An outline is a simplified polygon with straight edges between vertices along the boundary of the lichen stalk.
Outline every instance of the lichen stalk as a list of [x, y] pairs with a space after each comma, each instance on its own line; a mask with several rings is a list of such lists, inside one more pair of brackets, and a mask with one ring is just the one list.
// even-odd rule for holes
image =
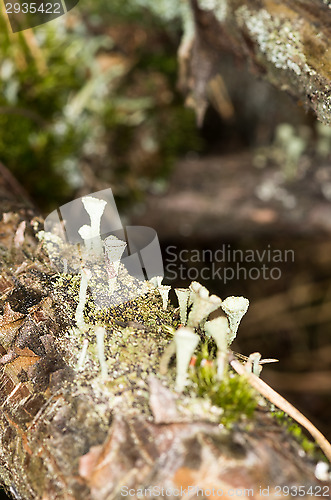
[[108, 275], [109, 291], [111, 295], [114, 293], [116, 287], [118, 272], [119, 267], [121, 258], [124, 252], [127, 245], [125, 241], [123, 241], [112, 235], [104, 239], [104, 245], [106, 256], [106, 267]]
[[228, 344], [229, 334], [230, 332], [227, 319], [224, 317], [219, 317], [205, 323], [204, 327], [207, 334], [213, 338], [217, 346], [217, 377], [219, 381], [223, 380], [226, 372], [228, 363], [227, 362]]
[[176, 288], [175, 291], [178, 300], [180, 316], [180, 320], [182, 325], [185, 326], [187, 321], [187, 311], [190, 292], [190, 290], [186, 288]]
[[200, 339], [199, 335], [195, 334], [191, 328], [183, 327], [176, 331], [174, 338], [175, 343], [176, 347], [176, 383], [175, 387], [178, 392], [182, 392], [184, 389], [187, 382], [187, 372], [189, 364], [195, 349], [199, 343]]
[[82, 198], [82, 203], [90, 218], [91, 235], [92, 247], [93, 251], [97, 256], [101, 256], [103, 252], [102, 242], [100, 233], [101, 219], [105, 209], [107, 202], [91, 196], [87, 196]]
[[90, 270], [86, 268], [82, 268], [81, 273], [81, 279], [79, 293], [79, 300], [75, 314], [75, 318], [76, 324], [78, 328], [84, 330], [86, 326], [84, 319], [84, 310], [86, 299], [88, 284], [92, 274]]
[[108, 375], [108, 370], [105, 355], [104, 339], [105, 337], [106, 331], [104, 327], [97, 327], [95, 330], [96, 337], [97, 341], [97, 350], [101, 371], [101, 378], [106, 379]]
[[162, 298], [162, 306], [164, 310], [167, 310], [169, 295], [170, 289], [171, 291], [171, 286], [165, 285], [160, 285], [158, 288], [158, 290]]
[[78, 232], [82, 239], [83, 239], [85, 248], [88, 251], [92, 251], [92, 231], [91, 226], [87, 225], [84, 225], [79, 228]]
[[83, 341], [83, 345], [76, 368], [78, 372], [79, 371], [82, 370], [84, 366], [86, 358], [87, 352], [88, 347], [89, 343], [88, 339], [84, 339]]

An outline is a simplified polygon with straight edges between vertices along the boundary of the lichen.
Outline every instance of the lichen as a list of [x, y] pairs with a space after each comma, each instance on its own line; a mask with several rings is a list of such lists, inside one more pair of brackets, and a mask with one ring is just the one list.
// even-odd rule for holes
[[227, 0], [199, 0], [199, 7], [204, 10], [208, 10], [212, 11], [214, 15], [219, 22], [224, 22], [227, 16], [228, 12], [228, 4]]
[[326, 124], [331, 124], [330, 112], [331, 108], [330, 67], [330, 55], [328, 49], [329, 43], [327, 39], [313, 27], [296, 14], [294, 10], [286, 9], [280, 10], [274, 3], [269, 11], [262, 8], [256, 12], [243, 5], [233, 12], [237, 23], [242, 30], [246, 30], [256, 45], [255, 56], [267, 70], [267, 77], [269, 81], [284, 90], [288, 90], [296, 96], [306, 100], [312, 106], [320, 120]]
[[304, 73], [311, 75], [316, 73], [307, 63], [304, 52], [304, 48], [299, 30], [294, 30], [294, 23], [280, 17], [273, 16], [263, 8], [254, 14], [246, 6], [242, 6], [237, 10], [236, 14], [241, 23], [245, 25], [252, 38], [257, 42], [260, 52], [264, 54], [269, 62], [279, 69], [288, 70], [292, 71], [298, 76]]
[[[109, 383], [127, 374], [135, 372], [135, 365], [143, 372], [142, 366], [146, 365], [146, 378], [150, 370], [156, 370], [158, 365], [159, 350], [165, 347], [169, 339], [169, 334], [163, 325], [177, 324], [173, 317], [175, 309], [169, 305], [166, 311], [162, 307], [162, 299], [156, 289], [151, 286], [144, 295], [114, 306], [109, 305], [102, 308], [95, 305], [93, 294], [89, 293], [84, 307], [85, 332], [77, 328], [67, 329], [60, 338], [59, 342], [67, 345], [69, 341], [72, 348], [66, 350], [68, 356], [67, 363], [75, 369], [80, 358], [84, 339], [88, 339], [89, 345], [86, 360], [86, 370], [92, 378], [98, 376], [100, 370], [94, 329], [96, 325], [106, 327], [105, 348], [105, 354], [109, 375]], [[55, 276], [53, 295], [55, 302], [66, 304], [62, 312], [72, 321], [79, 299], [80, 280], [78, 275], [63, 274]], [[125, 294], [128, 289], [143, 285], [127, 273], [122, 264], [119, 270], [119, 278], [121, 282], [120, 294]], [[108, 289], [105, 284], [103, 293], [107, 296]], [[130, 383], [128, 378], [125, 386]], [[80, 367], [83, 372], [85, 367]], [[116, 302], [116, 292], [114, 298]]]
[[[178, 411], [182, 416], [191, 412], [193, 407], [200, 408], [198, 414], [209, 414], [210, 419], [221, 423], [228, 428], [236, 421], [252, 415], [257, 402], [255, 395], [245, 379], [228, 370], [221, 381], [217, 377], [217, 347], [213, 339], [207, 339], [204, 344], [205, 334], [199, 325], [190, 334], [196, 339], [194, 349], [200, 341], [197, 351], [196, 363], [191, 366], [188, 372], [188, 383], [186, 387], [186, 374], [193, 352], [187, 353], [187, 359], [183, 368], [183, 351], [176, 361], [176, 372], [171, 362], [165, 374], [160, 374], [160, 356], [184, 327], [175, 333], [175, 328], [179, 326], [178, 313], [170, 303], [166, 310], [162, 307], [162, 299], [157, 288], [147, 282], [147, 293], [131, 301], [113, 307], [109, 306], [102, 308], [95, 306], [92, 293], [87, 297], [84, 313], [86, 329], [75, 328], [66, 330], [59, 343], [66, 344], [66, 351], [69, 355], [68, 364], [80, 373], [76, 381], [76, 390], [84, 392], [89, 384], [93, 386], [93, 391], [100, 395], [100, 399], [104, 398], [106, 393], [113, 397], [111, 405], [115, 405], [119, 396], [121, 400], [121, 405], [130, 408], [140, 407], [146, 413], [150, 413], [148, 379], [151, 374], [161, 377], [170, 389], [186, 390], [178, 402]], [[80, 278], [76, 275], [59, 275], [55, 278], [54, 297], [58, 302], [66, 302], [67, 315], [73, 317], [79, 298]], [[104, 327], [103, 377], [100, 368], [100, 354], [96, 340], [96, 325]], [[121, 294], [125, 281], [128, 287], [142, 286], [132, 276], [128, 275], [122, 264], [119, 270], [119, 279], [121, 283]], [[182, 377], [178, 377], [178, 366], [182, 366]], [[81, 362], [83, 350], [85, 363]], [[218, 308], [222, 302], [218, 299]], [[87, 353], [84, 353], [88, 341]]]
[[158, 0], [157, 2], [149, 0], [135, 0], [136, 5], [146, 8], [150, 10], [156, 15], [161, 18], [169, 21], [179, 16], [180, 8], [178, 4], [178, 0]]

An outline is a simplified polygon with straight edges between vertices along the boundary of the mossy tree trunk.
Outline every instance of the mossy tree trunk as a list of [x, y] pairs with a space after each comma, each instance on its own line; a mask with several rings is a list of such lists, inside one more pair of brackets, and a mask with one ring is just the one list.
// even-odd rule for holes
[[289, 93], [306, 106], [313, 109], [319, 119], [326, 124], [331, 124], [331, 53], [330, 49], [331, 31], [331, 3], [326, 0], [190, 0], [194, 21], [194, 28], [184, 40], [179, 53], [181, 62], [180, 86], [188, 96], [188, 100], [196, 109], [201, 120], [205, 109], [209, 83], [218, 72], [218, 62], [226, 52], [232, 52], [239, 60], [248, 61], [252, 70], [279, 88]]
[[77, 295], [64, 277], [60, 281], [34, 235], [41, 223], [21, 191], [4, 168], [0, 186], [1, 314], [0, 318], [1, 380], [0, 450], [0, 479], [15, 498], [27, 500], [38, 499], [116, 500], [127, 495], [127, 488], [137, 491], [129, 497], [137, 499], [139, 488], [168, 488], [167, 498], [193, 498], [194, 495], [177, 494], [177, 490], [198, 486], [205, 490], [223, 490], [223, 497], [228, 498], [226, 492], [237, 488], [250, 490], [252, 498], [260, 498], [260, 488], [270, 488], [269, 498], [277, 498], [275, 486], [290, 485], [316, 486], [321, 484], [314, 475], [314, 461], [306, 456], [294, 438], [274, 420], [266, 407], [259, 406], [251, 420], [242, 419], [230, 430], [219, 424], [219, 415], [208, 402], [191, 394], [177, 395], [173, 388], [173, 370], [166, 376], [161, 376], [158, 369], [159, 359], [170, 338], [164, 325], [171, 325], [177, 315], [172, 307], [162, 312], [161, 299], [155, 291], [106, 313], [107, 319], [106, 353], [109, 375], [102, 380], [96, 354], [93, 329], [84, 335], [89, 341], [89, 356], [82, 370], [75, 369], [84, 338], [82, 332], [73, 331]]

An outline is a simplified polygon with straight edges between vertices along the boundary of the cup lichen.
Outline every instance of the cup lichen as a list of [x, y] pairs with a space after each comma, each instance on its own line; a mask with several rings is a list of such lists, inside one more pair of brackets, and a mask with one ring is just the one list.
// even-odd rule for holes
[[102, 255], [103, 251], [102, 246], [102, 242], [100, 234], [101, 218], [104, 212], [107, 202], [103, 200], [90, 196], [86, 196], [81, 199], [84, 207], [90, 218], [90, 223], [91, 231], [90, 229], [92, 249], [95, 255]]
[[229, 340], [228, 342], [230, 332], [228, 322], [225, 317], [218, 317], [214, 319], [205, 323], [204, 328], [207, 334], [208, 335], [213, 338], [217, 346], [217, 377], [219, 380], [223, 380], [225, 373], [227, 369], [227, 358], [228, 348]]
[[169, 295], [170, 289], [171, 291], [171, 286], [165, 285], [159, 285], [157, 289], [159, 292], [161, 296], [162, 300], [162, 306], [164, 310], [167, 310]]
[[188, 317], [187, 326], [192, 327], [198, 327], [201, 322], [210, 315], [210, 314], [221, 306], [222, 300], [215, 295], [210, 295], [207, 289], [201, 285], [199, 288], [196, 284], [194, 288], [191, 292], [192, 302], [193, 300], [192, 308], [190, 312]]
[[123, 254], [127, 245], [127, 243], [112, 235], [111, 235], [104, 239], [104, 245], [106, 257], [106, 267], [108, 276], [109, 292], [110, 296], [114, 293], [116, 286], [120, 261]]
[[77, 327], [81, 330], [87, 329], [84, 318], [84, 310], [86, 299], [88, 284], [91, 278], [92, 274], [90, 270], [86, 268], [81, 268], [81, 278], [79, 292], [79, 296], [78, 303], [75, 314], [75, 319]]
[[178, 300], [180, 316], [180, 321], [183, 326], [185, 326], [187, 321], [187, 311], [190, 292], [190, 290], [186, 288], [176, 288], [175, 291]]
[[230, 330], [229, 341], [229, 345], [235, 339], [241, 319], [246, 313], [248, 309], [249, 305], [249, 300], [241, 296], [237, 297], [233, 296], [228, 297], [222, 302], [221, 307], [227, 316], [228, 318]]

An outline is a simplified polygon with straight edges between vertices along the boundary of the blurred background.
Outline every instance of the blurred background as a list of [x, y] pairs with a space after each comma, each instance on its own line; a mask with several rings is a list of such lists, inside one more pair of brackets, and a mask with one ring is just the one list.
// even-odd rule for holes
[[[224, 54], [217, 76], [209, 86], [210, 102], [202, 124], [198, 128], [194, 112], [187, 107], [177, 85], [178, 73], [177, 52], [181, 37], [181, 22], [171, 15], [159, 16], [149, 10], [143, 1], [124, 1], [85, 0], [65, 16], [33, 29], [13, 34], [2, 11], [0, 21], [0, 160], [20, 182], [43, 215], [78, 196], [111, 187], [124, 223], [152, 226], [158, 232], [165, 261], [165, 283], [185, 287], [195, 278], [224, 299], [227, 295], [243, 295], [250, 299], [251, 305], [232, 348], [246, 355], [259, 350], [263, 357], [279, 358], [280, 363], [263, 369], [262, 377], [301, 410], [331, 440], [331, 168], [331, 129], [321, 124], [297, 102], [255, 77], [230, 54]], [[213, 273], [215, 252], [223, 248], [261, 253], [265, 250], [293, 251], [294, 258], [272, 264], [281, 270], [278, 279], [267, 279], [249, 270], [263, 266], [261, 262], [239, 262], [245, 269], [226, 282]], [[179, 255], [185, 249], [185, 261], [175, 260], [184, 267], [181, 273], [173, 273], [169, 249]], [[229, 253], [217, 264], [217, 268], [237, 266]], [[197, 253], [210, 256], [202, 262], [197, 261]], [[262, 263], [269, 264], [266, 253]]]

